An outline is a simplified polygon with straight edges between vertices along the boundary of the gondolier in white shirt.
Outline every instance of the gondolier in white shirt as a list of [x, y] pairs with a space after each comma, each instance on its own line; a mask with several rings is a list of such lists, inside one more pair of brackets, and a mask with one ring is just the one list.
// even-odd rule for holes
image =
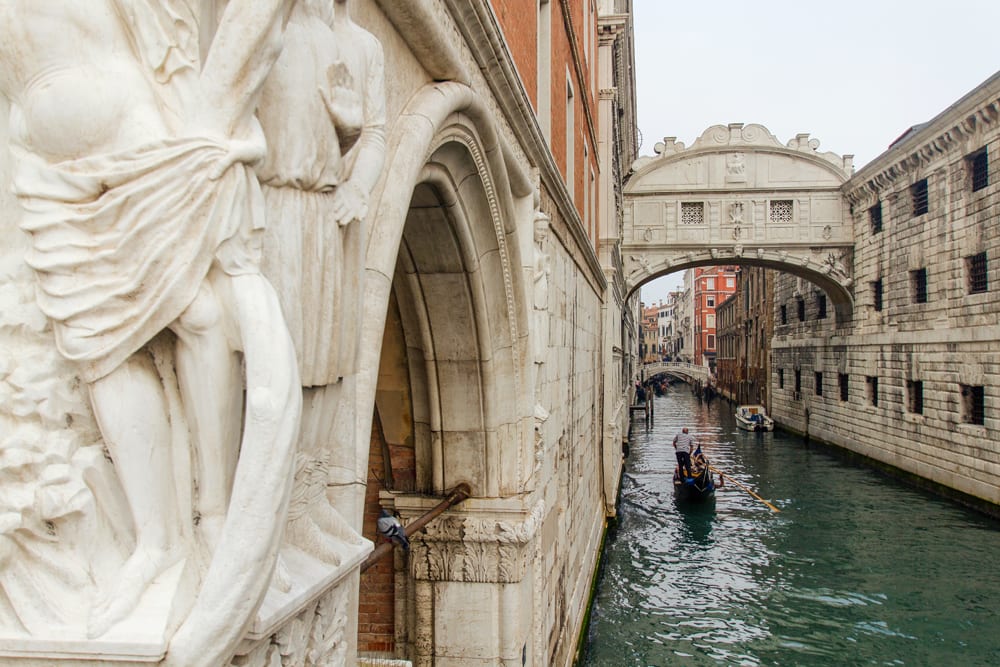
[[685, 476], [691, 477], [691, 453], [694, 447], [694, 439], [689, 433], [689, 429], [685, 426], [681, 432], [676, 435], [673, 441], [673, 445], [679, 468]]

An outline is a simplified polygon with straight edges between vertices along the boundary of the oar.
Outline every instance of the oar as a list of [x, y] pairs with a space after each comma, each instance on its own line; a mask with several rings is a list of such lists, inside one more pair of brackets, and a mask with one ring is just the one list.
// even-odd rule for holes
[[[780, 510], [772, 504], [760, 496], [752, 490], [734, 479], [730, 475], [730, 481], [753, 497], [769, 507], [769, 508], [775, 512], [780, 512]], [[712, 466], [708, 465], [709, 469], [723, 476], [726, 474]]]

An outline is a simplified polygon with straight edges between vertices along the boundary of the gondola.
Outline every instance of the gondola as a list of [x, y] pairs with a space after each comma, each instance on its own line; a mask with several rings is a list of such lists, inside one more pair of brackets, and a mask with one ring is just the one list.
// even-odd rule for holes
[[675, 468], [673, 482], [674, 486], [675, 498], [680, 501], [704, 501], [714, 498], [716, 486], [707, 459], [701, 452], [700, 446], [692, 457], [692, 471], [693, 476], [689, 477], [681, 473], [679, 466]]

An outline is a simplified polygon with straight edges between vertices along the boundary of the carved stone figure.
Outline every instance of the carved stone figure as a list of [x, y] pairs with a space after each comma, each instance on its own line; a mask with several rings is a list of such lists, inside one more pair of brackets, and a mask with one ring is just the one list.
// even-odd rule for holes
[[[106, 520], [125, 524], [135, 543], [109, 586], [99, 593], [90, 610], [88, 636], [98, 637], [127, 617], [164, 573], [181, 567], [198, 590], [169, 646], [167, 665], [217, 665], [230, 653], [266, 590], [290, 493], [293, 446], [302, 402], [292, 346], [274, 292], [257, 268], [263, 209], [259, 184], [250, 166], [264, 155], [264, 143], [253, 113], [259, 90], [279, 51], [281, 29], [293, 0], [229, 0], [218, 13], [182, 0], [93, 0], [17, 0], [0, 5], [0, 89], [11, 102], [11, 145], [15, 160], [14, 188], [23, 208], [21, 227], [32, 240], [25, 258], [36, 276], [38, 305], [51, 324], [59, 352], [74, 364], [86, 384], [102, 438], [112, 458], [130, 516], [109, 515]], [[68, 571], [81, 554], [63, 553]], [[218, 18], [213, 35], [201, 20]], [[7, 598], [12, 608], [31, 602]]]
[[383, 53], [378, 39], [352, 21], [347, 0], [300, 0], [288, 21], [286, 47], [266, 82], [258, 112], [270, 149], [258, 172], [264, 187], [268, 218], [263, 271], [276, 287], [293, 338], [305, 397], [294, 493], [287, 540], [331, 564], [340, 563], [346, 544], [362, 541], [326, 500], [329, 465], [338, 447], [354, 447], [353, 418], [344, 414], [356, 373], [362, 316], [365, 226], [369, 196], [383, 166], [385, 150], [385, 102]]
[[[532, 352], [534, 376], [534, 386], [536, 401], [534, 412], [536, 423], [536, 433], [539, 437], [535, 444], [541, 446], [541, 435], [540, 426], [548, 417], [548, 412], [543, 405], [542, 399], [545, 379], [544, 364], [548, 355], [549, 335], [548, 281], [552, 271], [550, 255], [545, 251], [551, 217], [539, 209], [535, 213], [533, 224], [533, 262], [532, 279], [533, 283], [532, 304], [533, 348]], [[536, 460], [542, 453], [536, 449]]]

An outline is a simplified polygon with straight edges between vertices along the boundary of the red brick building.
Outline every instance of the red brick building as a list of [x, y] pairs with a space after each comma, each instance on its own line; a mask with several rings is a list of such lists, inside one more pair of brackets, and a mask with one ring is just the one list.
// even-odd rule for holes
[[707, 366], [714, 371], [717, 346], [717, 334], [716, 307], [736, 290], [736, 282], [737, 266], [717, 266], [694, 269], [694, 287], [693, 291], [694, 307], [694, 363]]

